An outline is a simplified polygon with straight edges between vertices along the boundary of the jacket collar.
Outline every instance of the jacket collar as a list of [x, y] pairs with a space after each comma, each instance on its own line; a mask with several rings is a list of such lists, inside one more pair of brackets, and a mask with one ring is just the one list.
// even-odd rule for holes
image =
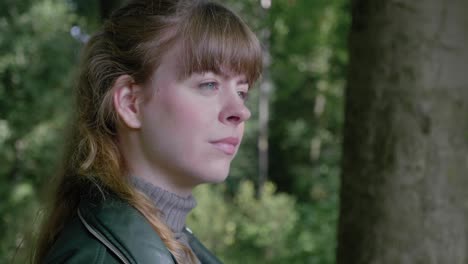
[[[127, 203], [119, 199], [113, 195], [107, 195], [105, 199], [98, 202], [86, 199], [80, 203], [78, 211], [80, 219], [90, 232], [95, 232], [94, 236], [101, 236], [100, 241], [112, 252], [114, 251], [108, 247], [112, 247], [118, 251], [113, 254], [121, 254], [120, 259], [124, 258], [128, 263], [150, 263], [156, 259], [161, 259], [168, 260], [168, 263], [176, 263], [175, 259], [157, 234], [146, 219], [134, 208]], [[108, 241], [107, 245], [101, 239]]]
[[192, 250], [202, 264], [222, 264], [222, 262], [207, 249], [193, 234], [191, 230], [185, 227], [183, 231], [188, 238], [188, 242]]
[[[90, 232], [94, 232], [93, 236], [98, 236], [104, 238], [104, 242], [97, 238], [111, 251], [116, 250], [115, 254], [120, 254], [123, 259], [122, 263], [136, 264], [139, 263], [152, 263], [156, 259], [166, 260], [161, 263], [172, 263], [177, 264], [176, 260], [166, 247], [164, 243], [141, 213], [133, 207], [113, 194], [107, 194], [105, 198], [93, 199], [88, 198], [82, 199], [78, 208], [78, 214], [81, 221]], [[187, 237], [190, 247], [202, 264], [222, 264], [222, 262], [211, 253], [192, 233], [187, 227], [183, 231]], [[109, 246], [115, 248], [110, 250]]]

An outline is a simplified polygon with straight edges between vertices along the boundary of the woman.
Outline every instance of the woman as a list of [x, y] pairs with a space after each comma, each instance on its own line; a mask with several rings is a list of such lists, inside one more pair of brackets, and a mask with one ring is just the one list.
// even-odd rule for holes
[[249, 88], [261, 73], [261, 50], [258, 40], [248, 27], [232, 12], [221, 5], [205, 1], [183, 0], [141, 0], [132, 2], [116, 11], [104, 25], [103, 29], [92, 37], [85, 48], [76, 95], [76, 117], [62, 172], [59, 176], [49, 212], [44, 221], [34, 259], [35, 263], [213, 263], [219, 262], [185, 227], [185, 217], [196, 204], [190, 192], [197, 184], [223, 181], [228, 175], [230, 163], [237, 151], [243, 135], [244, 123], [251, 115], [244, 104]]

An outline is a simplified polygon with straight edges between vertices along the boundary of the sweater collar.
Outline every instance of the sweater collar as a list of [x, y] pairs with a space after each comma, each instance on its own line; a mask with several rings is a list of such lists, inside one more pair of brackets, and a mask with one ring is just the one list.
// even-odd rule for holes
[[187, 216], [196, 206], [196, 199], [191, 195], [187, 197], [182, 197], [152, 184], [139, 177], [131, 177], [131, 181], [135, 187], [148, 196], [153, 202], [155, 206], [161, 213], [166, 224], [171, 228], [174, 233], [181, 233], [184, 229]]

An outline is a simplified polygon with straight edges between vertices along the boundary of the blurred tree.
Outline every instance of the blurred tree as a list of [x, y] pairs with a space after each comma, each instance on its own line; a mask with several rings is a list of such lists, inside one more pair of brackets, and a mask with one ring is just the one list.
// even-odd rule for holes
[[[240, 185], [238, 191], [232, 200], [224, 198], [224, 185], [211, 186], [207, 185], [198, 187], [195, 192], [199, 205], [195, 211], [189, 216], [188, 225], [196, 233], [206, 246], [215, 252], [221, 259], [227, 263], [292, 263], [298, 252], [303, 252], [307, 245], [300, 245], [291, 242], [291, 238], [296, 235], [294, 228], [298, 221], [298, 215], [294, 197], [284, 194], [276, 194], [274, 185], [270, 182], [265, 182], [263, 195], [256, 200], [254, 187], [251, 181], [243, 181]], [[206, 212], [216, 212], [216, 217], [206, 218]]]
[[73, 24], [80, 22], [79, 17], [72, 12], [72, 6], [66, 1], [53, 0], [23, 1], [0, 1], [0, 180], [0, 229], [2, 233], [0, 244], [0, 263], [11, 263], [12, 256], [27, 234], [37, 223], [38, 189], [40, 183], [47, 184], [61, 149], [61, 140], [68, 111], [72, 74], [71, 67], [75, 62], [78, 44], [70, 35], [70, 29]]
[[[258, 178], [257, 136], [259, 131], [258, 118], [258, 88], [253, 89], [248, 103], [254, 115], [247, 125], [243, 145], [234, 163], [226, 185], [201, 188], [199, 208], [193, 214], [197, 219], [193, 222], [194, 230], [229, 263], [243, 262], [296, 263], [334, 263], [335, 233], [342, 112], [344, 74], [347, 59], [345, 43], [348, 21], [347, 0], [273, 0], [267, 15], [263, 16], [259, 0], [225, 0], [224, 3], [239, 13], [260, 36], [263, 28], [270, 28], [271, 75], [273, 84], [269, 130], [269, 177], [274, 183], [266, 182], [263, 198], [254, 200], [251, 183]], [[111, 1], [77, 0], [5, 0], [0, 3], [0, 229], [5, 230], [0, 241], [0, 263], [10, 263], [11, 256], [24, 254], [24, 247], [18, 247], [27, 233], [38, 221], [37, 211], [40, 206], [39, 186], [49, 184], [49, 176], [54, 173], [55, 161], [60, 158], [64, 132], [70, 112], [70, 99], [77, 56], [82, 45], [114, 8], [127, 0]], [[223, 213], [215, 217], [205, 213], [210, 206]], [[232, 241], [216, 241], [224, 231]], [[24, 263], [20, 257], [15, 263]]]
[[388, 1], [354, 0], [352, 8], [353, 19], [350, 38], [350, 67], [346, 100], [346, 114], [339, 228], [339, 243], [337, 259], [339, 264], [384, 263], [467, 263], [467, 222], [466, 211], [468, 176], [468, 87], [465, 70], [468, 63], [468, 20], [466, 16], [468, 2], [464, 0], [444, 1]]
[[[334, 263], [335, 245], [335, 228], [337, 216], [339, 168], [341, 152], [341, 129], [343, 117], [343, 98], [344, 82], [347, 60], [346, 37], [349, 23], [348, 0], [317, 1], [297, 0], [273, 0], [266, 17], [263, 21], [259, 0], [232, 1], [226, 0], [260, 35], [263, 28], [268, 27], [270, 31], [271, 75], [274, 88], [272, 92], [269, 127], [269, 160], [268, 177], [277, 187], [279, 192], [287, 192], [298, 199], [299, 220], [289, 242], [300, 245], [288, 260], [300, 263]], [[259, 89], [255, 88], [250, 100], [253, 117], [247, 124], [247, 131], [239, 154], [234, 161], [228, 183], [231, 195], [235, 195], [243, 179], [257, 180], [258, 172], [255, 166], [258, 162], [257, 150], [258, 114], [256, 105]]]
[[292, 193], [305, 203], [317, 198], [313, 191], [321, 188], [324, 193], [336, 193], [337, 187], [327, 183], [337, 182], [331, 178], [338, 177], [338, 167], [340, 156], [343, 93], [344, 85], [344, 74], [347, 60], [345, 40], [348, 20], [347, 1], [340, 0], [326, 1], [315, 1], [298, 0], [294, 1], [274, 1], [270, 11], [268, 23], [272, 26], [270, 51], [272, 59], [271, 74], [275, 88], [272, 97], [270, 128], [270, 179], [278, 185], [278, 190]]

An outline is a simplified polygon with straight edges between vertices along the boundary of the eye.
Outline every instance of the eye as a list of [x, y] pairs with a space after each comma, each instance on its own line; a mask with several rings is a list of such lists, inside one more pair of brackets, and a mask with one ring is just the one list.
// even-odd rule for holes
[[244, 101], [246, 101], [248, 98], [248, 92], [244, 91], [238, 91], [237, 93], [240, 98]]
[[218, 88], [218, 84], [215, 82], [204, 82], [199, 85], [199, 88], [209, 90], [216, 90]]

